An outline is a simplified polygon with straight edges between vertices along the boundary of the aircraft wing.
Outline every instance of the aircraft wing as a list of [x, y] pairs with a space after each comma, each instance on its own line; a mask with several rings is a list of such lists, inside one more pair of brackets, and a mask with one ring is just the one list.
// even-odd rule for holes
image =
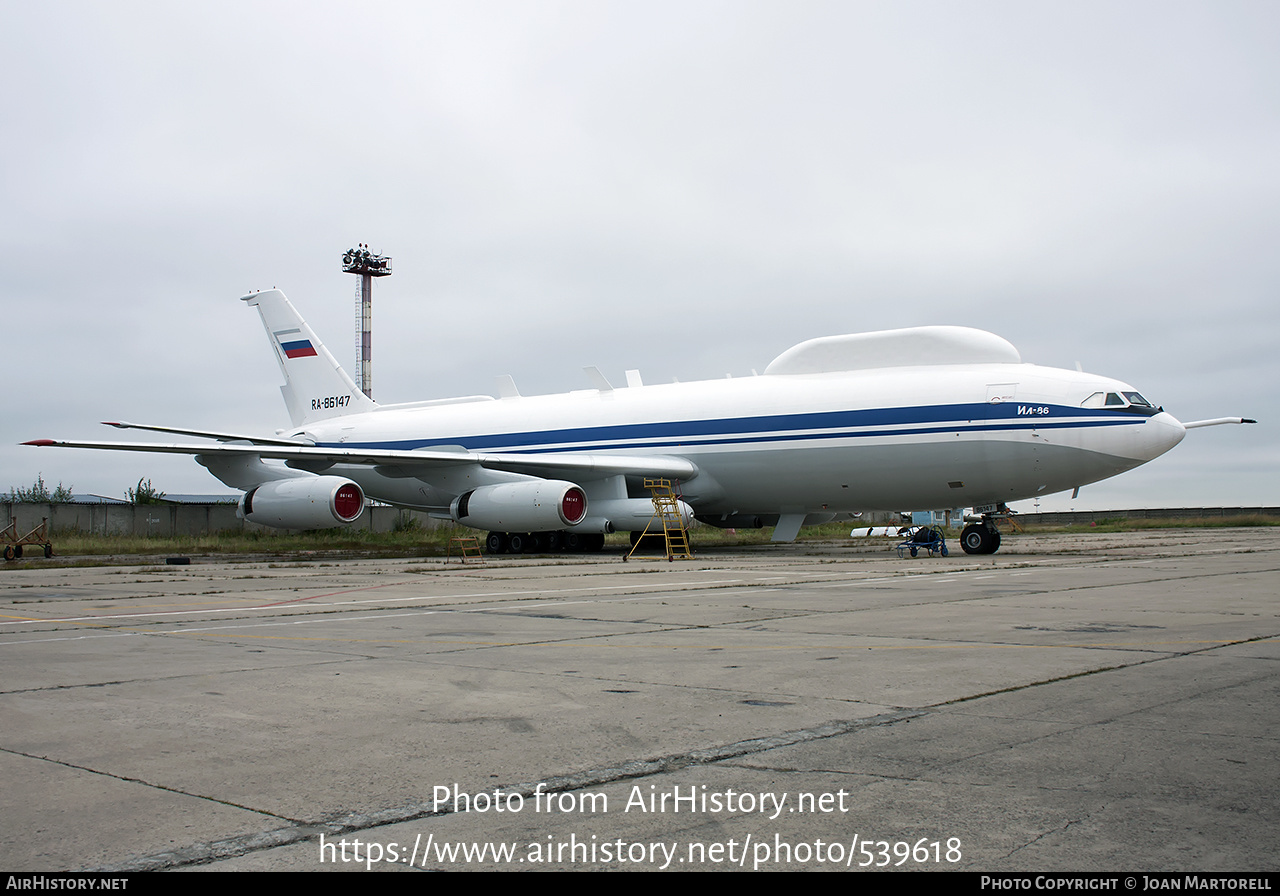
[[120, 422], [103, 421], [102, 424], [121, 429], [137, 429], [171, 434], [192, 436], [220, 441], [244, 442], [253, 444], [285, 446], [307, 444], [291, 439], [287, 439], [224, 433], [219, 432]]
[[689, 480], [698, 474], [697, 466], [684, 458], [663, 455], [645, 456], [559, 452], [537, 453], [482, 453], [463, 450], [400, 450], [317, 447], [279, 440], [256, 440], [257, 444], [224, 441], [216, 444], [192, 444], [38, 439], [21, 444], [41, 447], [63, 447], [227, 457], [252, 457], [289, 461], [299, 468], [314, 469], [316, 465], [349, 464], [399, 467], [412, 475], [414, 470], [428, 471], [432, 468], [474, 463], [486, 468], [546, 477], [560, 474], [590, 479], [613, 475], [650, 476]]

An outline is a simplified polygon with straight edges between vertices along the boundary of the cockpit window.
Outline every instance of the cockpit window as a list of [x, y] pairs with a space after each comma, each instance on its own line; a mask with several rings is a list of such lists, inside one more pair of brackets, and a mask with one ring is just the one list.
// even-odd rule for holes
[[1119, 393], [1098, 391], [1091, 394], [1080, 403], [1082, 408], [1104, 408], [1115, 411], [1121, 411], [1147, 417], [1153, 416], [1159, 413], [1161, 409], [1154, 406], [1139, 393], [1131, 391]]

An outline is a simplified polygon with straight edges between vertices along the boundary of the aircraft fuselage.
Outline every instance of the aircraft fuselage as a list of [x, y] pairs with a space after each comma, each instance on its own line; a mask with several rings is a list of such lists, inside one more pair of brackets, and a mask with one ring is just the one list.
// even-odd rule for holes
[[[960, 367], [914, 367], [812, 374], [790, 374], [505, 399], [434, 407], [383, 410], [320, 421], [295, 431], [324, 447], [405, 450], [453, 448], [513, 455], [592, 453], [677, 456], [694, 462], [699, 473], [680, 486], [685, 500], [701, 514], [817, 513], [981, 505], [1035, 497], [1105, 479], [1149, 461], [1178, 444], [1185, 430], [1169, 413], [1080, 407], [1091, 394], [1132, 392], [1132, 386], [1102, 377], [1026, 364], [995, 364]], [[451, 486], [435, 471], [429, 485], [414, 478], [388, 477], [374, 468], [343, 464], [333, 470], [358, 482], [373, 498], [425, 509], [445, 508], [455, 489], [510, 480], [512, 473], [469, 469], [469, 478]]]

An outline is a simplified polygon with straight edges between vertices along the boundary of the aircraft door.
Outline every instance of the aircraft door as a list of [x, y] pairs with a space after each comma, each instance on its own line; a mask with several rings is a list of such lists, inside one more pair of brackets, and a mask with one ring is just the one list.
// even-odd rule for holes
[[[1009, 474], [1011, 466], [1016, 466], [1015, 449], [1006, 439], [988, 431], [981, 440], [981, 465], [983, 476], [981, 503], [987, 503], [990, 499], [1001, 500], [1004, 496], [996, 486]], [[1016, 404], [1019, 383], [989, 383], [986, 387], [987, 420], [998, 421], [1016, 414], [1016, 407], [1005, 407]]]
[[987, 390], [986, 401], [990, 404], [998, 404], [1016, 401], [1017, 383], [1002, 383], [1000, 384], [987, 384]]

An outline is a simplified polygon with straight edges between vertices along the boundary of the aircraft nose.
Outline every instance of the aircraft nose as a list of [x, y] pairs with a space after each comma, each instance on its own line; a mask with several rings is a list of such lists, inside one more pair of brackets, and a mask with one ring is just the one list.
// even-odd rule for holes
[[1182, 423], [1170, 414], [1162, 411], [1148, 419], [1141, 429], [1140, 442], [1144, 460], [1150, 460], [1163, 454], [1177, 445], [1184, 437], [1186, 430]]

